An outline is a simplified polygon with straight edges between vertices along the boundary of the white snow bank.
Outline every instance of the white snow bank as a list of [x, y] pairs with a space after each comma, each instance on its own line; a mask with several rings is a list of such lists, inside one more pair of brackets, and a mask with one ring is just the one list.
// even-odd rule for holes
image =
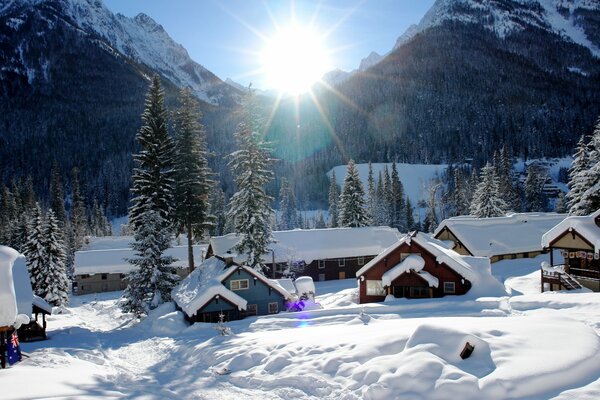
[[391, 286], [391, 283], [402, 274], [411, 270], [418, 272], [424, 268], [425, 264], [424, 260], [420, 255], [412, 254], [407, 256], [403, 261], [384, 273], [382, 276], [382, 282], [383, 286]]
[[[4, 246], [0, 246], [0, 327], [5, 326], [12, 326], [16, 322], [18, 313], [17, 302], [13, 280], [13, 265], [18, 258], [22, 256], [15, 250], [9, 247]], [[31, 311], [31, 305], [29, 305], [29, 312], [25, 315], [30, 315]]]

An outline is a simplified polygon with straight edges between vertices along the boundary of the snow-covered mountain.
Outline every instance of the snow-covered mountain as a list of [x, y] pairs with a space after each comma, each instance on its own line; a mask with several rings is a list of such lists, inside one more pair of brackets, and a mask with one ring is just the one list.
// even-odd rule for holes
[[[178, 87], [190, 87], [201, 100], [217, 105], [225, 98], [237, 95], [237, 91], [232, 89], [211, 72], [190, 58], [186, 49], [171, 38], [161, 25], [145, 14], [139, 14], [133, 18], [113, 13], [99, 0], [22, 0], [14, 1], [2, 0], [0, 4], [0, 17], [7, 17], [7, 26], [16, 31], [27, 28], [26, 23], [31, 13], [39, 13], [47, 22], [47, 29], [54, 29], [57, 25], [66, 24], [79, 31], [92, 42], [119, 57], [139, 63], [160, 74]], [[28, 41], [32, 39], [27, 35], [22, 35], [22, 41], [15, 46], [15, 62], [11, 69], [18, 71], [27, 71], [30, 82], [35, 75], [48, 76], [43, 72], [50, 67], [41, 62], [39, 69], [32, 65], [27, 65], [27, 59], [23, 55], [23, 49], [29, 47]]]

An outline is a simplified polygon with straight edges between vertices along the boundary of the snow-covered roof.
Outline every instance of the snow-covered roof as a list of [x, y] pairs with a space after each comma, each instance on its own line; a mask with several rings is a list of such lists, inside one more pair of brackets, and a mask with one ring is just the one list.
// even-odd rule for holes
[[418, 274], [421, 278], [425, 279], [428, 283], [429, 287], [433, 287], [437, 288], [439, 286], [439, 282], [438, 278], [437, 278], [429, 273], [430, 272], [424, 271], [423, 270], [418, 272]]
[[420, 256], [416, 254], [412, 254], [407, 256], [404, 260], [392, 268], [385, 272], [382, 276], [382, 282], [383, 286], [391, 286], [391, 283], [402, 274], [411, 270], [418, 272], [422, 270], [425, 265], [424, 259]]
[[[401, 235], [397, 229], [386, 227], [363, 227], [361, 228], [339, 228], [283, 231], [277, 231], [271, 232], [275, 241], [268, 246], [272, 251], [262, 256], [263, 262], [271, 263], [274, 252], [275, 262], [282, 263], [292, 261], [303, 261], [307, 264], [319, 259], [346, 258], [379, 254], [383, 250], [399, 240]], [[236, 262], [245, 262], [245, 256], [235, 254], [234, 248], [241, 239], [236, 233], [223, 236], [211, 238], [210, 243], [214, 255], [225, 257], [233, 257]]]
[[217, 295], [221, 296], [235, 305], [241, 310], [245, 310], [247, 304], [246, 300], [224, 286], [222, 282], [240, 268], [263, 282], [274, 290], [278, 292], [287, 300], [294, 298], [281, 284], [274, 280], [268, 279], [251, 268], [244, 266], [234, 265], [227, 267], [224, 261], [217, 257], [212, 257], [206, 260], [176, 286], [171, 293], [173, 299], [186, 314], [192, 315], [196, 312]]
[[473, 256], [490, 257], [507, 254], [530, 252], [543, 250], [539, 240], [550, 229], [565, 219], [566, 215], [553, 213], [515, 213], [503, 217], [485, 218], [477, 218], [469, 216], [455, 217], [444, 220], [435, 231], [434, 236], [438, 235], [444, 228], [448, 228]]
[[292, 279], [284, 278], [286, 279], [272, 279], [270, 280], [276, 284], [277, 284], [283, 288], [292, 295], [297, 293], [297, 290]]
[[45, 311], [50, 314], [52, 313], [52, 306], [46, 301], [40, 297], [34, 294], [33, 297], [32, 305], [37, 307], [44, 311]]
[[[103, 273], [127, 273], [136, 268], [126, 260], [136, 258], [135, 250], [128, 248], [124, 249], [115, 249], [97, 250], [79, 251], [75, 253], [74, 270], [74, 275], [90, 274], [88, 275]], [[176, 246], [166, 250], [164, 255], [173, 257], [177, 259], [173, 264], [176, 268], [184, 268], [188, 267], [188, 250], [187, 246]], [[193, 245], [194, 260], [198, 263], [201, 261], [203, 246], [199, 245]]]
[[4, 246], [0, 246], [0, 327], [7, 326], [11, 326], [16, 322], [17, 312], [17, 303], [13, 281], [12, 269], [15, 260], [21, 256], [17, 251], [9, 247]]
[[575, 231], [593, 245], [596, 252], [600, 251], [600, 227], [595, 223], [596, 218], [600, 216], [600, 210], [597, 211], [587, 216], [570, 216], [558, 223], [544, 234], [541, 239], [541, 246], [546, 248], [563, 234], [568, 231]]
[[236, 265], [226, 268], [225, 262], [215, 256], [207, 259], [177, 285], [173, 290], [171, 294], [172, 298], [177, 304], [186, 314], [191, 316], [217, 295], [219, 295], [238, 307], [239, 310], [245, 310], [247, 305], [247, 301], [225, 287], [222, 283], [222, 279], [236, 269]]

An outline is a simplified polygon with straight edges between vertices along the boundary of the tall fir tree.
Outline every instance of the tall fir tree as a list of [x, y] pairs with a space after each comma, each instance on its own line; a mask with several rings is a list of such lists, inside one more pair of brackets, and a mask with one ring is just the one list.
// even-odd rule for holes
[[513, 167], [512, 161], [509, 156], [505, 145], [494, 156], [494, 166], [496, 175], [498, 180], [499, 194], [502, 199], [507, 204], [508, 210], [518, 211], [520, 209], [519, 198], [512, 181]]
[[374, 210], [374, 225], [378, 226], [382, 226], [387, 224], [388, 218], [388, 212], [387, 201], [382, 173], [381, 170], [378, 175], [378, 179], [376, 188]]
[[279, 230], [291, 230], [302, 226], [302, 219], [297, 210], [295, 196], [292, 188], [286, 178], [282, 179], [279, 197], [280, 199], [280, 211], [281, 215], [279, 225]]
[[315, 219], [315, 229], [323, 229], [327, 226], [322, 212], [318, 212]]
[[88, 234], [89, 229], [87, 225], [87, 219], [85, 201], [81, 191], [79, 180], [79, 171], [76, 167], [71, 170], [72, 201], [73, 203], [71, 214], [70, 225], [70, 232], [69, 245], [71, 253], [81, 249], [83, 245], [85, 236]]
[[399, 177], [396, 162], [392, 162], [392, 171], [390, 179], [391, 185], [391, 204], [390, 202], [391, 215], [390, 219], [393, 224], [390, 226], [397, 228], [400, 232], [404, 232], [407, 230], [406, 225], [406, 214], [404, 198], [404, 189]]
[[384, 184], [383, 184], [385, 204], [385, 211], [386, 213], [384, 225], [391, 226], [393, 225], [393, 214], [394, 212], [392, 206], [393, 202], [393, 197], [391, 180], [389, 172], [387, 165], [385, 165], [384, 168]]
[[67, 218], [65, 207], [65, 200], [63, 184], [62, 183], [60, 169], [57, 162], [54, 161], [52, 169], [51, 183], [50, 187], [51, 199], [51, 204], [50, 206], [53, 211], [61, 229], [65, 229]]
[[581, 136], [578, 143], [576, 151], [573, 157], [573, 161], [569, 170], [569, 191], [566, 196], [567, 200], [567, 206], [571, 215], [584, 215], [584, 210], [580, 209], [581, 198], [586, 189], [587, 177], [590, 168], [589, 151], [588, 144], [586, 143], [585, 136]]
[[187, 237], [189, 268], [194, 270], [193, 244], [195, 239], [202, 239], [205, 229], [209, 229], [215, 222], [215, 217], [211, 213], [209, 198], [211, 187], [216, 183], [211, 178], [213, 174], [208, 165], [207, 156], [206, 134], [203, 127], [197, 120], [200, 116], [199, 103], [194, 97], [190, 89], [186, 88], [181, 90], [179, 98], [180, 107], [175, 111], [175, 188], [174, 192], [175, 206], [175, 223], [178, 233], [185, 233]]
[[589, 155], [588, 158], [588, 164], [589, 170], [585, 173], [580, 173], [581, 186], [584, 190], [580, 197], [580, 201], [573, 214], [578, 215], [588, 215], [600, 209], [600, 118], [599, 118], [593, 132], [588, 148]]
[[357, 170], [354, 161], [350, 160], [347, 167], [347, 173], [344, 180], [344, 184], [340, 198], [340, 208], [339, 221], [341, 226], [346, 227], [361, 227], [368, 226], [369, 221], [367, 216], [365, 200], [365, 192]]
[[459, 168], [455, 168], [453, 172], [453, 189], [451, 199], [453, 207], [454, 215], [469, 215], [469, 206], [466, 179], [462, 172]]
[[211, 234], [214, 236], [220, 236], [225, 234], [226, 232], [225, 228], [227, 223], [227, 214], [225, 194], [219, 185], [215, 185], [211, 193], [211, 214], [215, 216], [215, 222], [211, 229]]
[[527, 176], [524, 185], [526, 207], [525, 211], [544, 212], [547, 210], [548, 203], [548, 199], [543, 190], [547, 180], [548, 176], [545, 168], [535, 162], [527, 167]]
[[45, 267], [48, 258], [47, 249], [45, 245], [45, 223], [41, 208], [37, 203], [32, 210], [28, 223], [27, 232], [27, 240], [23, 247], [22, 251], [26, 258], [28, 270], [34, 294], [43, 297], [45, 293], [43, 283], [40, 279], [41, 274]]
[[140, 317], [164, 302], [170, 301], [172, 290], [179, 280], [176, 270], [171, 264], [176, 261], [173, 257], [164, 255], [165, 251], [171, 246], [171, 223], [163, 218], [160, 211], [147, 208], [139, 217], [137, 227], [134, 234], [134, 243], [132, 244], [136, 257], [128, 260], [135, 268], [127, 276], [128, 285], [124, 292], [121, 307], [126, 312], [132, 312]]
[[498, 191], [499, 187], [494, 168], [488, 163], [486, 166], [482, 168], [480, 175], [480, 181], [476, 188], [470, 210], [472, 215], [476, 217], [483, 218], [496, 217], [505, 215], [507, 210], [507, 206], [503, 199], [499, 195]]
[[229, 216], [234, 219], [236, 232], [242, 237], [236, 248], [239, 253], [246, 255], [245, 263], [250, 267], [260, 272], [265, 272], [265, 267], [262, 262], [262, 256], [268, 252], [268, 245], [272, 241], [271, 228], [271, 219], [273, 212], [271, 207], [272, 197], [266, 193], [266, 186], [273, 178], [271, 167], [273, 161], [270, 155], [268, 144], [263, 141], [264, 133], [264, 126], [260, 111], [255, 101], [253, 92], [250, 90], [243, 103], [242, 119], [234, 135], [236, 140], [238, 150], [231, 153], [229, 165], [233, 174], [237, 189], [230, 201]]
[[567, 205], [567, 201], [565, 193], [561, 191], [558, 195], [556, 203], [555, 202], [554, 212], [559, 213], [567, 213], [568, 211]]
[[416, 229], [416, 225], [413, 213], [414, 212], [411, 201], [410, 200], [408, 196], [406, 198], [406, 219], [407, 231], [412, 231]]
[[330, 227], [334, 228], [339, 226], [339, 193], [337, 184], [336, 179], [335, 170], [333, 170], [331, 176], [329, 189], [328, 196], [329, 209], [330, 219]]
[[167, 130], [167, 112], [164, 105], [164, 93], [160, 85], [160, 77], [154, 76], [145, 103], [145, 109], [142, 115], [143, 124], [136, 137], [140, 145], [140, 152], [133, 156], [136, 166], [133, 172], [131, 192], [133, 196], [129, 210], [129, 224], [134, 234], [133, 247], [138, 257], [128, 261], [137, 267], [128, 277], [128, 286], [124, 293], [123, 310], [139, 315], [143, 315], [163, 302], [170, 300], [170, 291], [178, 280], [169, 264], [175, 260], [162, 254], [170, 247], [174, 218], [173, 214], [174, 192], [174, 144]]
[[369, 219], [369, 225], [376, 225], [376, 205], [377, 199], [376, 186], [373, 171], [372, 163], [369, 160], [368, 167], [367, 192], [367, 215]]
[[63, 306], [67, 304], [69, 295], [69, 281], [67, 271], [66, 260], [67, 256], [63, 233], [59, 225], [59, 222], [51, 208], [47, 213], [43, 229], [44, 234], [43, 243], [46, 257], [42, 267], [38, 269], [35, 279], [38, 289], [37, 294], [51, 304], [55, 306]]

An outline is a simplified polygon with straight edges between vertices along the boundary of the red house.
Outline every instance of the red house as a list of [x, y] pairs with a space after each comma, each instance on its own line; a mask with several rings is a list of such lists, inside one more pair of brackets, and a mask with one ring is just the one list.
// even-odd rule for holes
[[379, 302], [385, 300], [386, 296], [391, 295], [395, 297], [416, 298], [422, 298], [441, 297], [447, 295], [461, 295], [467, 293], [475, 282], [479, 281], [479, 272], [484, 271], [490, 272], [489, 259], [481, 257], [464, 257], [449, 249], [446, 244], [423, 233], [412, 232], [380, 254], [357, 272], [356, 276], [359, 282], [359, 303]]

